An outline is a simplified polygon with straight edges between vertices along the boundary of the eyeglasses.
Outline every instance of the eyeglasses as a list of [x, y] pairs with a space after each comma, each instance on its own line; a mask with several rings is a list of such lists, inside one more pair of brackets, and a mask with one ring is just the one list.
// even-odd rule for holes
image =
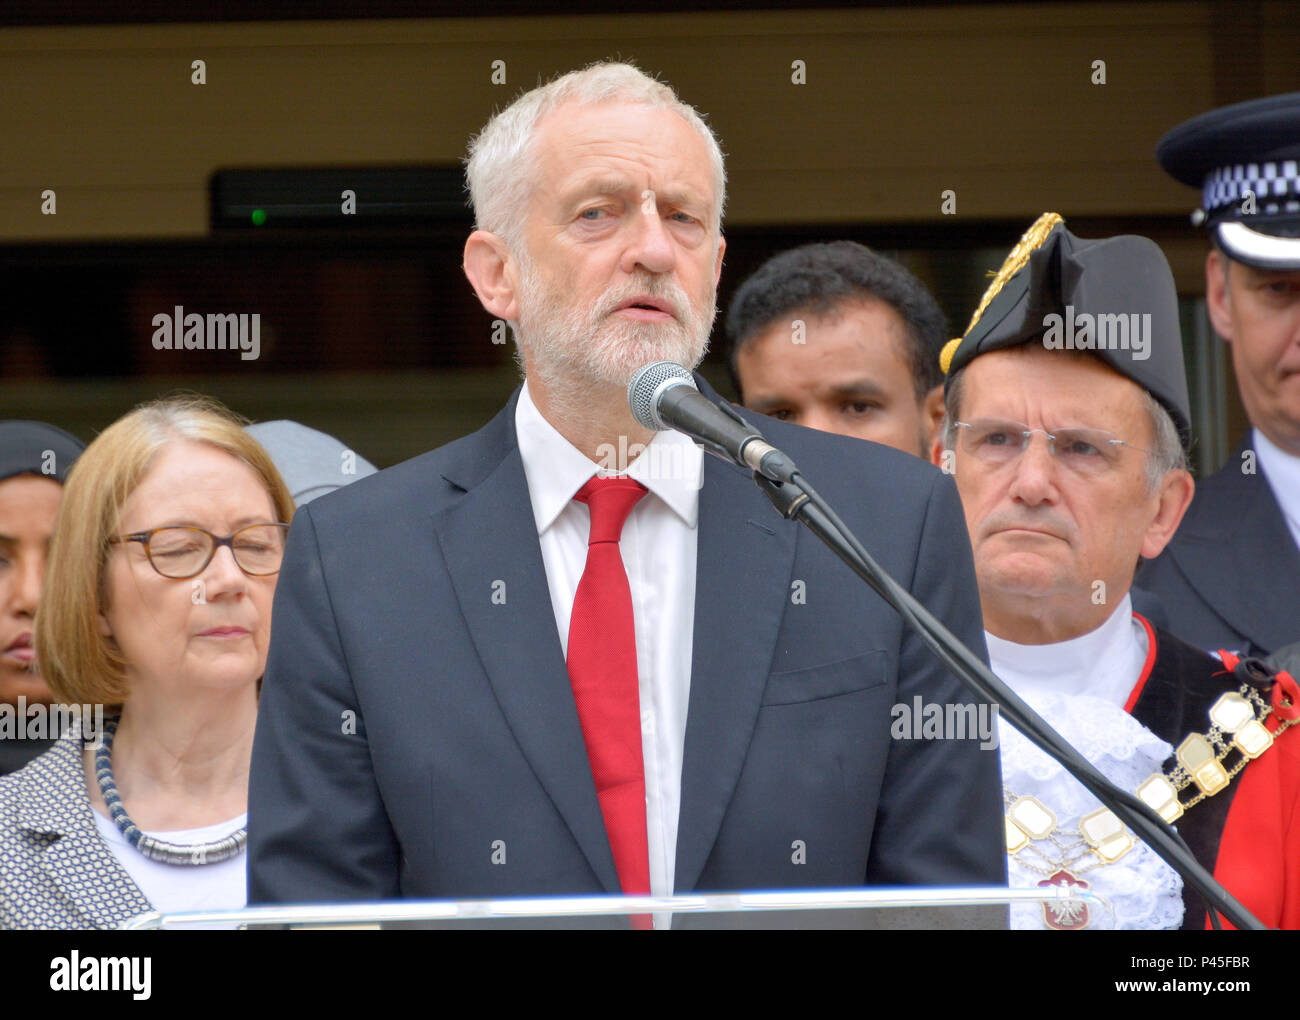
[[248, 576], [262, 576], [274, 574], [280, 570], [289, 525], [281, 523], [267, 523], [247, 526], [226, 537], [219, 537], [201, 528], [186, 526], [168, 526], [108, 539], [110, 544], [122, 542], [138, 542], [142, 544], [151, 565], [162, 576], [173, 579], [187, 579], [197, 575], [206, 569], [220, 546], [228, 546], [237, 565]]
[[1010, 463], [1021, 456], [1035, 433], [1041, 433], [1047, 438], [1049, 453], [1063, 466], [1081, 475], [1098, 475], [1116, 466], [1125, 447], [1147, 453], [1151, 452], [1132, 445], [1104, 430], [1091, 428], [1034, 429], [1023, 423], [1006, 420], [983, 419], [972, 423], [958, 421], [953, 423], [960, 429], [960, 445], [965, 452], [987, 463], [999, 465]]

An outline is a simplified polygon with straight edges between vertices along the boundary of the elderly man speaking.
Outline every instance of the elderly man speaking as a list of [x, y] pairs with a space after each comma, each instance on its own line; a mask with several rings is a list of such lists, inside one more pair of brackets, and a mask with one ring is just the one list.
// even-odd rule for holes
[[[1004, 879], [996, 755], [969, 739], [891, 739], [894, 703], [968, 704], [971, 700], [900, 620], [820, 545], [774, 514], [748, 473], [709, 457], [678, 433], [650, 434], [632, 419], [625, 388], [639, 366], [662, 359], [698, 365], [709, 335], [722, 259], [723, 158], [710, 129], [669, 88], [625, 64], [599, 64], [528, 92], [492, 119], [472, 144], [467, 173], [478, 226], [465, 245], [464, 270], [487, 312], [514, 324], [526, 380], [482, 431], [318, 499], [299, 511], [288, 543], [254, 755], [250, 813], [251, 899], [264, 902], [694, 891], [887, 884], [1000, 884]], [[983, 655], [977, 591], [953, 481], [923, 461], [885, 448], [759, 419], [773, 442], [783, 444], [899, 579]]]
[[[1300, 736], [1282, 736], [1300, 709], [1293, 680], [1252, 684], [1233, 672], [1234, 658], [1218, 660], [1164, 632], [1133, 611], [1129, 593], [1138, 559], [1157, 556], [1173, 535], [1194, 494], [1184, 457], [1190, 426], [1174, 281], [1157, 245], [1141, 237], [1080, 240], [1048, 213], [1027, 233], [994, 280], [965, 336], [945, 348], [947, 422], [934, 459], [955, 472], [973, 547], [992, 669], [1114, 783], [1136, 793], [1176, 827], [1202, 864], [1267, 925], [1300, 925], [1300, 847], [1289, 823], [1300, 795]], [[1055, 762], [1009, 727], [1000, 727], [1009, 873], [1014, 886], [1074, 885], [1089, 888], [1109, 902], [1112, 913], [1070, 904], [1012, 907], [1013, 927], [1204, 927], [1207, 915], [1198, 895]]]

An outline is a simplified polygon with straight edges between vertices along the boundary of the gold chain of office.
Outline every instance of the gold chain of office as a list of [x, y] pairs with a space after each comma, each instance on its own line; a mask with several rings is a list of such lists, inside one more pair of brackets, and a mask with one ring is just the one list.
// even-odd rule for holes
[[[1265, 753], [1277, 737], [1299, 720], [1283, 720], [1272, 733], [1264, 725], [1272, 713], [1272, 706], [1251, 684], [1243, 684], [1237, 692], [1225, 692], [1208, 711], [1212, 727], [1205, 733], [1192, 733], [1182, 741], [1175, 753], [1176, 764], [1167, 772], [1155, 773], [1136, 788], [1136, 795], [1168, 823], [1173, 823], [1190, 808], [1225, 789], [1246, 764]], [[1077, 831], [1082, 840], [1058, 828], [1055, 815], [1033, 796], [1017, 796], [1004, 788], [1006, 803], [1005, 828], [1007, 852], [1029, 871], [1048, 876], [1039, 886], [1090, 887], [1077, 876], [1120, 860], [1138, 841], [1111, 810], [1103, 807], [1080, 818]], [[1089, 925], [1089, 908], [1080, 901], [1048, 901], [1041, 904], [1046, 925], [1057, 930], [1076, 930]], [[1049, 867], [1034, 866], [1019, 855], [1029, 849], [1038, 855]], [[1049, 840], [1058, 856], [1054, 857], [1034, 842]], [[1083, 867], [1075, 866], [1091, 854], [1097, 859]], [[1190, 788], [1193, 793], [1184, 801], [1180, 796]]]
[[[1243, 684], [1237, 692], [1225, 692], [1208, 711], [1212, 727], [1205, 733], [1192, 733], [1181, 742], [1175, 754], [1176, 764], [1167, 772], [1155, 773], [1137, 787], [1135, 795], [1168, 823], [1173, 823], [1193, 806], [1225, 789], [1246, 764], [1264, 754], [1279, 735], [1296, 723], [1296, 719], [1282, 721], [1272, 733], [1264, 725], [1273, 712], [1270, 704], [1251, 684]], [[1033, 796], [1016, 797], [1008, 792], [1006, 819], [1006, 851], [1014, 857], [1034, 840], [1047, 839], [1058, 831], [1054, 814]], [[1098, 859], [1098, 866], [1116, 862], [1136, 844], [1136, 839], [1109, 808], [1102, 808], [1080, 818], [1078, 831]], [[1190, 788], [1193, 794], [1185, 800], [1180, 796]], [[1043, 871], [1021, 860], [1030, 870]]]

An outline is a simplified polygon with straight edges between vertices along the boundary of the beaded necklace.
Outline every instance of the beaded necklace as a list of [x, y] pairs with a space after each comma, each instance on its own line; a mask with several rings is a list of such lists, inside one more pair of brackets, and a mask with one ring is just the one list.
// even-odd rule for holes
[[175, 844], [147, 835], [138, 828], [127, 813], [117, 789], [111, 766], [111, 749], [120, 717], [113, 717], [105, 721], [101, 745], [95, 752], [95, 770], [100, 789], [113, 821], [128, 843], [139, 852], [152, 860], [171, 865], [194, 866], [217, 863], [230, 859], [242, 852], [247, 840], [247, 826], [242, 827], [219, 840], [189, 845]]

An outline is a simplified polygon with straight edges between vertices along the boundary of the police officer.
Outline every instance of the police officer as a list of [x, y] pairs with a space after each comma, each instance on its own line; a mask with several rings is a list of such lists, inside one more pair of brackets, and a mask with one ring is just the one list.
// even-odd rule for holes
[[1205, 649], [1227, 648], [1251, 655], [1263, 655], [1300, 638], [1300, 382], [1300, 92], [1296, 92], [1234, 105], [1206, 113], [1173, 129], [1159, 144], [1156, 155], [1164, 169], [1183, 183], [1203, 188], [1203, 203], [1192, 219], [1209, 229], [1213, 246], [1206, 259], [1207, 304], [1213, 328], [1229, 346], [1242, 400], [1252, 427], [1240, 447], [1217, 474], [1201, 483], [1180, 530], [1161, 556], [1145, 565], [1136, 582], [1159, 597], [1172, 632]]

